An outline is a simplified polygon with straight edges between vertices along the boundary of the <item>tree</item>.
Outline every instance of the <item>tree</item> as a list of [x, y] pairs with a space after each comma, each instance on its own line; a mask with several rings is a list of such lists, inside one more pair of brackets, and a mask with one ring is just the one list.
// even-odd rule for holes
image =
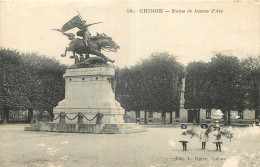
[[4, 123], [5, 123], [9, 122], [8, 117], [9, 119], [9, 111], [10, 109], [14, 110], [23, 109], [23, 110], [27, 108], [27, 106], [31, 106], [31, 105], [28, 99], [25, 95], [22, 90], [24, 86], [25, 79], [24, 78], [25, 73], [23, 69], [22, 62], [22, 60], [20, 56], [20, 53], [14, 50], [4, 49], [0, 49], [1, 65], [2, 69], [1, 67], [2, 91], [3, 95], [2, 93], [3, 101], [2, 99], [3, 113]]
[[32, 111], [35, 109], [39, 111], [47, 110], [51, 112], [52, 108], [57, 105], [57, 102], [64, 98], [64, 86], [65, 84], [62, 75], [65, 70], [65, 66], [53, 59], [47, 58], [44, 56], [39, 55], [35, 53], [20, 53], [14, 50], [4, 49], [0, 49], [1, 73], [1, 77], [0, 88], [1, 94], [0, 109], [3, 110], [5, 122], [9, 122], [8, 121], [9, 110], [28, 110], [29, 114], [27, 115], [29, 116], [28, 120], [30, 121], [32, 117]]
[[37, 105], [38, 109], [42, 111], [48, 111], [52, 116], [53, 114], [53, 108], [59, 104], [57, 103], [63, 99], [64, 99], [65, 93], [65, 83], [63, 77], [64, 72], [66, 67], [64, 65], [60, 65], [56, 60], [51, 59], [43, 58], [43, 63], [44, 61], [46, 65], [40, 69], [38, 75], [41, 81], [41, 86], [40, 90], [43, 91], [39, 94], [41, 95], [39, 98], [41, 102], [41, 105]]
[[142, 96], [141, 96], [143, 89], [142, 91], [141, 79], [140, 66], [136, 65], [129, 68], [124, 68], [118, 71], [118, 77], [116, 77], [117, 82], [116, 91], [115, 89], [116, 98], [121, 104], [123, 108], [127, 111], [131, 111], [132, 110], [136, 112], [136, 114], [141, 111], [143, 107], [142, 100]]
[[60, 64], [56, 59], [48, 58], [42, 55], [38, 55], [37, 53], [28, 53], [20, 55], [22, 56], [25, 69], [24, 69], [28, 75], [26, 75], [25, 80], [26, 86], [23, 90], [30, 102], [32, 106], [28, 108], [29, 114], [27, 115], [31, 116], [34, 109], [40, 111], [47, 111], [51, 114], [53, 114], [53, 108], [57, 105], [60, 100], [64, 99], [64, 95], [65, 85], [63, 78], [63, 73], [65, 72], [66, 66]]
[[240, 62], [238, 58], [234, 56], [226, 56], [221, 54], [217, 54], [216, 56], [211, 59], [210, 66], [210, 79], [212, 90], [213, 104], [214, 108], [219, 109], [224, 112], [224, 120], [226, 124], [230, 124], [230, 111], [232, 110], [236, 110], [238, 106], [238, 102], [237, 97], [239, 96], [243, 96], [243, 94], [238, 95], [237, 92], [241, 91], [240, 86], [242, 81], [241, 68]]
[[242, 105], [241, 110], [246, 108], [250, 110], [256, 109], [255, 110], [255, 116], [257, 120], [257, 118], [259, 114], [260, 102], [259, 103], [260, 97], [260, 89], [259, 85], [260, 81], [257, 81], [257, 73], [259, 76], [260, 72], [260, 56], [256, 57], [249, 57], [241, 60], [242, 69], [243, 71], [242, 76], [243, 80], [241, 88], [243, 91], [245, 95], [245, 96], [242, 101], [241, 99], [239, 104]]
[[187, 109], [192, 109], [197, 112], [197, 123], [200, 123], [200, 109], [205, 109], [212, 108], [211, 95], [209, 76], [208, 64], [204, 62], [190, 62], [186, 68], [185, 88], [185, 92], [184, 94], [185, 100], [184, 107]]
[[158, 112], [158, 111], [162, 113], [163, 123], [165, 123], [165, 118], [166, 112], [172, 113], [173, 111], [177, 111], [180, 103], [180, 90], [181, 82], [184, 76], [184, 69], [182, 65], [176, 61], [176, 58], [166, 52], [155, 52], [148, 58], [141, 61], [143, 87], [144, 89], [144, 102], [145, 106], [144, 107], [146, 111]]
[[0, 56], [0, 116], [3, 120], [4, 118], [4, 105], [5, 99], [4, 101], [5, 97], [4, 92], [3, 77], [4, 79], [3, 74], [3, 65], [2, 56]]
[[[130, 110], [134, 110], [138, 112], [141, 110], [145, 111], [145, 113], [150, 112], [161, 112], [163, 116], [167, 112], [171, 112], [178, 109], [180, 93], [179, 89], [182, 84], [181, 82], [184, 75], [184, 69], [182, 65], [177, 62], [175, 58], [166, 52], [161, 53], [153, 53], [149, 58], [141, 60], [138, 64], [130, 68], [125, 68], [120, 70], [118, 83], [116, 93], [117, 98], [125, 109]], [[145, 121], [146, 123], [146, 116]], [[162, 121], [165, 122], [165, 120]]]

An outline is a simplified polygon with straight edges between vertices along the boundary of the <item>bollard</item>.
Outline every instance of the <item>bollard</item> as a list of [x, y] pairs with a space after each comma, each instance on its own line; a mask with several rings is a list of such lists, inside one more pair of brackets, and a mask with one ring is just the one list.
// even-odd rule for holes
[[47, 111], [44, 111], [42, 114], [42, 120], [39, 125], [40, 125], [39, 130], [42, 131], [51, 131], [49, 122], [51, 118], [51, 117]]
[[77, 122], [78, 124], [82, 124], [83, 122], [83, 114], [79, 112], [78, 115], [78, 121]]
[[98, 112], [96, 115], [97, 119], [96, 117], [96, 124], [102, 124], [102, 120], [103, 114]]
[[130, 116], [127, 112], [124, 116], [124, 119], [125, 123], [130, 123]]
[[49, 124], [49, 116], [50, 118], [48, 111], [44, 111], [42, 114], [42, 122], [47, 124], [48, 122]]
[[66, 113], [65, 112], [61, 112], [60, 114], [60, 118], [59, 123], [66, 124], [66, 120], [65, 119]]
[[3, 124], [7, 124], [8, 122], [6, 117], [4, 116]]
[[141, 120], [140, 122], [140, 117], [137, 117], [136, 120], [136, 124], [137, 122], [140, 126]]

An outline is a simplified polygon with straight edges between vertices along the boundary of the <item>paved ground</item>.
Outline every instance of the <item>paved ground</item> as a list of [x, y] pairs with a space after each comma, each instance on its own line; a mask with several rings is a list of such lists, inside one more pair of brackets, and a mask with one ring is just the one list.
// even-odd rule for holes
[[215, 166], [222, 166], [226, 167], [239, 166], [260, 166], [260, 127], [240, 128], [230, 128], [235, 135], [235, 139], [230, 141], [224, 139], [223, 152], [215, 152], [215, 145], [211, 142], [207, 143], [206, 150], [201, 150], [201, 145], [198, 139], [192, 139], [188, 145], [188, 151], [183, 153], [181, 145], [179, 141], [181, 129], [177, 128], [148, 128], [148, 131], [143, 133], [110, 135], [102, 134], [55, 133], [49, 132], [35, 132], [23, 131], [24, 125], [0, 125], [0, 166], [4, 167], [8, 166], [12, 167], [21, 166], [32, 167], [36, 166], [45, 167], [68, 167], [75, 166], [79, 167], [83, 166], [120, 167], [126, 166], [141, 167], [190, 166], [188, 167]]

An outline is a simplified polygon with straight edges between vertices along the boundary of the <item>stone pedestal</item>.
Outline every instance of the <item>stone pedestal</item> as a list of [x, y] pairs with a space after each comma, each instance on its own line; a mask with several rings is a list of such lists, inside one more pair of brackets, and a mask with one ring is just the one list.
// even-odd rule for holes
[[[55, 117], [61, 112], [65, 112], [68, 117], [72, 118], [80, 112], [85, 115], [89, 119], [91, 119], [99, 112], [103, 114], [102, 123], [124, 123], [123, 117], [124, 115], [124, 109], [120, 105], [120, 103], [115, 100], [115, 95], [112, 89], [111, 79], [115, 74], [115, 70], [113, 66], [108, 65], [102, 66], [87, 68], [83, 68], [67, 69], [64, 75], [65, 83], [65, 99], [59, 102], [58, 106], [53, 109]], [[84, 119], [84, 123], [95, 123], [96, 121], [95, 119], [91, 122]], [[65, 120], [69, 123], [77, 123], [77, 119], [71, 121]]]

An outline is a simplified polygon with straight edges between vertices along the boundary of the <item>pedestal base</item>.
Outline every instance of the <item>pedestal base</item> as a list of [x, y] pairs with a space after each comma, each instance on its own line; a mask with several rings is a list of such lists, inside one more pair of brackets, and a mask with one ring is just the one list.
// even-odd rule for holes
[[[112, 89], [112, 81], [115, 74], [115, 70], [113, 66], [107, 65], [102, 66], [87, 68], [83, 68], [67, 69], [64, 75], [65, 83], [66, 83], [65, 90], [65, 99], [59, 102], [58, 106], [54, 108], [54, 112], [55, 118], [61, 112], [65, 112], [69, 118], [73, 118], [80, 112], [85, 115], [88, 119], [92, 119], [98, 112], [102, 113], [104, 115], [102, 121], [104, 123], [124, 123], [123, 117], [124, 115], [124, 109], [120, 105], [120, 103], [115, 100], [115, 95]], [[72, 121], [66, 121], [69, 123], [77, 123], [77, 119]], [[86, 121], [86, 123], [95, 123], [95, 120], [91, 121]]]

